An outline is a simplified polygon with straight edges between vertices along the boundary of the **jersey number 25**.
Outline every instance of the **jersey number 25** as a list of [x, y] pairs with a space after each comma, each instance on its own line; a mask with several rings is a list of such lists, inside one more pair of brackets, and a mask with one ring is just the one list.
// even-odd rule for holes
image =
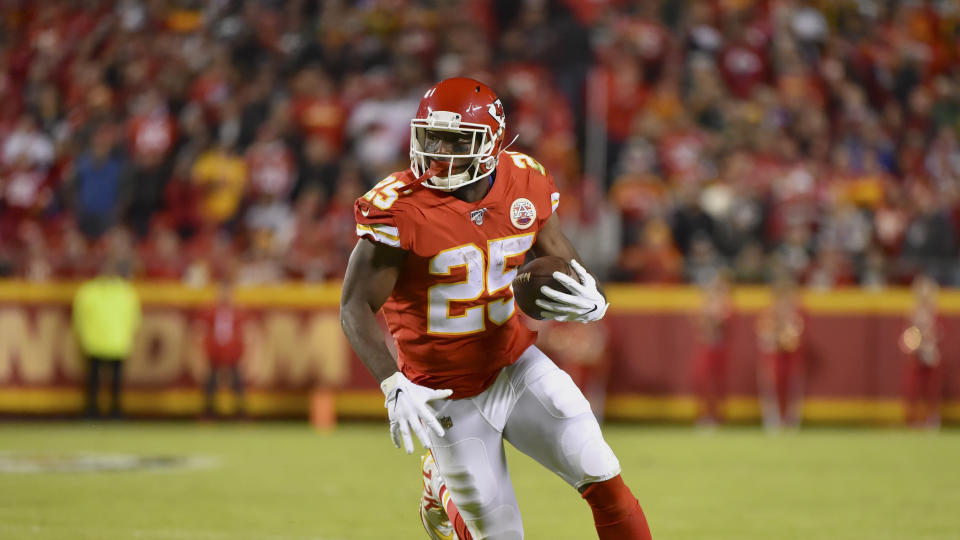
[[[464, 267], [466, 271], [466, 280], [435, 285], [428, 290], [428, 334], [460, 335], [485, 331], [487, 319], [498, 325], [505, 323], [515, 311], [514, 299], [512, 295], [505, 299], [490, 299], [486, 302], [464, 309], [461, 314], [453, 315], [451, 311], [451, 302], [473, 302], [484, 297], [490, 297], [510, 286], [526, 252], [533, 246], [534, 232], [487, 241], [487, 258], [477, 245], [472, 243], [445, 250], [433, 257], [429, 263], [429, 273], [438, 276], [450, 276], [454, 268]], [[512, 259], [514, 263], [508, 270], [508, 259]]]

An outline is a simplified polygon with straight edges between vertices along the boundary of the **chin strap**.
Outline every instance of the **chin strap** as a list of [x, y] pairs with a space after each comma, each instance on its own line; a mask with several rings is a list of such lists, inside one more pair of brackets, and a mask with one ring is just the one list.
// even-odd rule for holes
[[436, 162], [434, 162], [420, 177], [415, 180], [416, 183], [422, 183], [427, 181], [433, 177], [438, 175], [442, 171], [444, 167]]
[[419, 177], [397, 189], [398, 193], [406, 193], [418, 190], [428, 186], [427, 181], [434, 176], [436, 176], [443, 168], [435, 165], [427, 170]]

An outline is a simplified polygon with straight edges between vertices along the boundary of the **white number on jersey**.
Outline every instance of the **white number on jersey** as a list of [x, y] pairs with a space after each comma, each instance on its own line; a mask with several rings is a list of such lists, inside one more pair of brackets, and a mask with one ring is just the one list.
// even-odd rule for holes
[[528, 155], [518, 152], [513, 152], [507, 151], [506, 153], [509, 155], [514, 163], [518, 168], [525, 169], [529, 167], [538, 171], [545, 176], [546, 172], [545, 168], [536, 160]]
[[[435, 285], [428, 290], [428, 333], [447, 335], [469, 334], [485, 331], [487, 318], [499, 325], [507, 321], [514, 314], [515, 307], [514, 298], [496, 300], [465, 309], [461, 315], [451, 315], [450, 302], [467, 302], [479, 299], [485, 293], [491, 295], [510, 286], [517, 273], [517, 266], [507, 269], [507, 259], [512, 257], [521, 258], [533, 246], [534, 233], [489, 240], [486, 261], [481, 249], [472, 243], [443, 251], [429, 261], [429, 273], [439, 276], [449, 276], [453, 268], [462, 267], [466, 268], [466, 277], [463, 281]], [[487, 317], [483, 316], [486, 307]]]
[[371, 202], [373, 205], [382, 210], [388, 210], [398, 198], [399, 195], [397, 189], [403, 187], [404, 183], [393, 176], [389, 176], [377, 184], [364, 195], [364, 199]]

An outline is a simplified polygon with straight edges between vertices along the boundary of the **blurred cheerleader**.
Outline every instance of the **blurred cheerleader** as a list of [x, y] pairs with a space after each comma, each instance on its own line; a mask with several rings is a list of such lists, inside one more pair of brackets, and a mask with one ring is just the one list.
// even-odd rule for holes
[[803, 343], [805, 326], [794, 283], [788, 280], [781, 280], [774, 284], [772, 292], [773, 297], [771, 306], [759, 315], [757, 322], [757, 335], [761, 358], [758, 367], [758, 387], [765, 429], [776, 430], [784, 427], [793, 428], [800, 426], [803, 390]]
[[940, 403], [942, 391], [940, 344], [942, 331], [937, 312], [937, 300], [938, 286], [929, 276], [920, 275], [913, 282], [914, 308], [907, 322], [908, 326], [901, 334], [899, 344], [901, 351], [909, 357], [905, 372], [905, 411], [907, 424], [914, 427], [924, 427], [937, 428], [940, 422]]
[[729, 282], [724, 274], [718, 272], [703, 288], [704, 300], [702, 310], [695, 316], [694, 325], [697, 331], [698, 343], [693, 361], [692, 380], [698, 406], [697, 423], [704, 426], [713, 426], [723, 421], [722, 407], [725, 398], [726, 380], [727, 354], [730, 338], [730, 325], [732, 313]]

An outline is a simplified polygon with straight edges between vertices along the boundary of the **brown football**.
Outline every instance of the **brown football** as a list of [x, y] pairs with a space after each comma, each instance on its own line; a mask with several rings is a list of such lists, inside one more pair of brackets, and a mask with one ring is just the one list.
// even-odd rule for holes
[[534, 302], [542, 296], [540, 290], [544, 285], [562, 292], [569, 292], [566, 287], [553, 278], [553, 272], [558, 271], [563, 272], [579, 281], [578, 277], [573, 269], [563, 258], [555, 256], [542, 256], [534, 259], [520, 268], [512, 283], [516, 303], [525, 314], [532, 318], [541, 320], [540, 312], [541, 308]]

